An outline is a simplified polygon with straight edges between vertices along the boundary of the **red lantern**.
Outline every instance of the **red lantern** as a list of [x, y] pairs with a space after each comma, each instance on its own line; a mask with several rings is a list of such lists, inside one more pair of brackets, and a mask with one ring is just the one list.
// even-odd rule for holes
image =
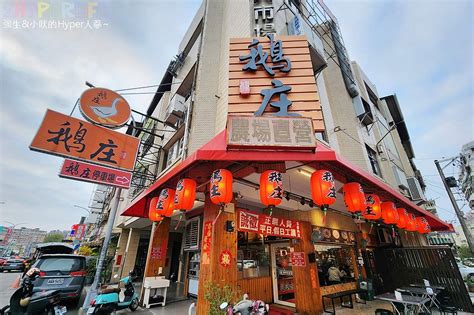
[[215, 204], [228, 204], [232, 200], [233, 194], [232, 186], [233, 180], [232, 173], [225, 169], [217, 169], [212, 173], [210, 181], [210, 197], [211, 201]]
[[413, 232], [417, 231], [417, 226], [416, 219], [414, 214], [408, 214], [408, 217], [406, 229], [408, 231]]
[[280, 172], [272, 170], [267, 170], [262, 173], [260, 177], [260, 199], [263, 204], [268, 207], [269, 206], [271, 207], [279, 205], [281, 203], [283, 195], [283, 189], [282, 176]]
[[159, 222], [163, 220], [163, 218], [162, 216], [158, 214], [156, 207], [159, 197], [153, 197], [150, 203], [148, 214], [149, 219], [154, 222]]
[[397, 208], [399, 219], [396, 225], [397, 225], [398, 228], [402, 229], [406, 229], [408, 222], [408, 214], [405, 208]]
[[185, 178], [178, 181], [176, 188], [176, 192], [174, 198], [174, 206], [176, 209], [188, 211], [192, 209], [194, 205], [196, 194], [196, 182], [192, 179]]
[[432, 231], [429, 224], [425, 217], [417, 217], [416, 220], [417, 227], [417, 231], [422, 234], [426, 234]]
[[397, 224], [399, 220], [399, 216], [394, 203], [392, 202], [383, 202], [381, 203], [382, 215], [382, 219], [384, 223], [389, 224]]
[[161, 191], [156, 207], [158, 214], [162, 216], [169, 217], [172, 215], [174, 208], [174, 202], [175, 190], [167, 188]]
[[351, 182], [353, 183], [348, 183], [344, 184], [343, 189], [344, 200], [346, 205], [347, 210], [353, 213], [357, 212], [361, 212], [365, 210], [366, 206], [365, 196], [362, 187], [359, 183]]
[[311, 176], [311, 189], [312, 199], [315, 204], [321, 207], [326, 207], [332, 204], [336, 201], [336, 196], [335, 183], [333, 175], [330, 171], [324, 170], [318, 170], [313, 172]]
[[367, 205], [365, 209], [362, 213], [362, 215], [365, 219], [372, 220], [376, 220], [380, 219], [382, 215], [381, 208], [381, 202], [379, 196], [375, 194], [367, 194], [365, 195], [366, 199], [366, 205]]

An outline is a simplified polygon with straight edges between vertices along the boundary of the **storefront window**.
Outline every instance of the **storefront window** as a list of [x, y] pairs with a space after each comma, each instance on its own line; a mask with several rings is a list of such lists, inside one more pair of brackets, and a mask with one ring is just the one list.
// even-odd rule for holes
[[353, 247], [348, 245], [334, 245], [319, 244], [315, 245], [316, 255], [316, 260], [318, 268], [319, 281], [321, 286], [324, 286], [355, 281], [355, 272], [356, 264], [355, 266]]
[[237, 255], [237, 259], [238, 279], [249, 278], [262, 277], [266, 277], [270, 276], [269, 248], [268, 244], [262, 244], [262, 242], [250, 242], [246, 240], [242, 240], [242, 237], [240, 237]]

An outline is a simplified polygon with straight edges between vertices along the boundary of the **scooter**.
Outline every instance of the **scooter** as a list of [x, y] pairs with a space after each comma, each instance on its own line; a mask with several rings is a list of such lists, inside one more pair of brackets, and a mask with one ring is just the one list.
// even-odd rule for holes
[[248, 294], [244, 294], [242, 300], [233, 305], [228, 302], [224, 302], [220, 305], [220, 309], [226, 312], [226, 315], [240, 314], [241, 315], [248, 315], [267, 314], [269, 310], [269, 305], [260, 300], [250, 300]]
[[[91, 306], [87, 309], [87, 314], [110, 314], [118, 310], [129, 308], [133, 313], [138, 308], [139, 304], [138, 294], [135, 291], [132, 281], [132, 270], [127, 277], [120, 279], [118, 288], [107, 288], [101, 289], [98, 295], [91, 302]], [[116, 274], [114, 278], [118, 277]]]
[[60, 306], [60, 290], [51, 290], [33, 293], [34, 284], [33, 283], [39, 276], [40, 270], [36, 268], [32, 268], [27, 272], [22, 280], [21, 285], [13, 294], [10, 299], [10, 304], [0, 309], [0, 314], [3, 315], [46, 315], [44, 314], [59, 315], [66, 314], [67, 310], [66, 307]]

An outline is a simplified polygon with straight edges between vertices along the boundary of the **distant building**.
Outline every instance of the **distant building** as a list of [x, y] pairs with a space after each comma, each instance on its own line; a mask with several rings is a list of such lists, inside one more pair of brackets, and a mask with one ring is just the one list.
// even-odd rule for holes
[[469, 204], [470, 209], [474, 211], [474, 205], [473, 182], [474, 184], [472, 170], [474, 167], [474, 140], [462, 146], [460, 158], [461, 164], [459, 178], [460, 188]]
[[49, 232], [41, 230], [38, 228], [32, 229], [23, 227], [18, 229], [14, 229], [10, 238], [9, 238], [7, 246], [11, 252], [24, 256], [30, 255], [34, 249], [35, 245], [44, 241], [44, 239]]

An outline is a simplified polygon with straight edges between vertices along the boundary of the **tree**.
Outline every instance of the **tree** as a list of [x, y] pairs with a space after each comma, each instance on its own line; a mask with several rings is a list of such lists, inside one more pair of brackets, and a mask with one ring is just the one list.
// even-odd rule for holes
[[474, 258], [474, 254], [470, 251], [469, 247], [465, 245], [463, 245], [459, 247], [458, 250], [459, 257], [462, 259], [470, 258]]
[[55, 233], [57, 234], [50, 234], [45, 237], [44, 242], [62, 242], [62, 241], [64, 238], [63, 234]]

